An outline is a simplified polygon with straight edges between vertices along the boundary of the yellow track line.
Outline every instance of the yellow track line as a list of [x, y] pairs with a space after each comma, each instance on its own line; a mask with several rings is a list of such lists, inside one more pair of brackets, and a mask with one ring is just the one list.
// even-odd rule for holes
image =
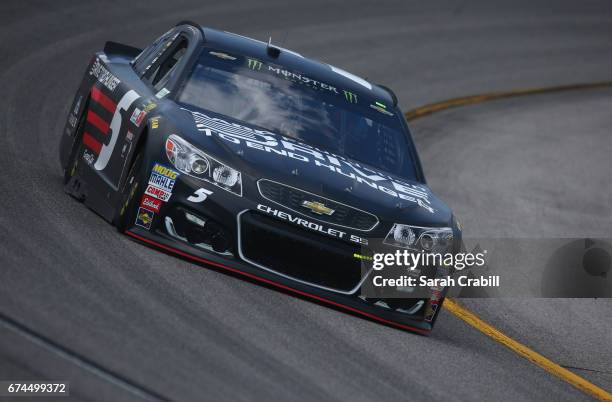
[[[479, 331], [550, 373], [585, 393], [603, 401], [612, 402], [612, 394], [557, 364], [526, 346], [509, 337], [482, 319], [452, 298], [446, 298], [443, 305], [445, 309]], [[440, 111], [455, 107], [462, 106], [500, 99], [521, 96], [576, 90], [581, 90], [612, 87], [612, 81], [602, 81], [604, 82], [578, 84], [562, 86], [498, 92], [455, 98], [422, 106], [409, 111], [405, 115], [408, 120], [413, 120]]]
[[524, 345], [509, 337], [491, 325], [480, 318], [453, 299], [447, 298], [443, 305], [447, 310], [479, 331], [512, 350], [516, 353], [564, 381], [570, 384], [580, 390], [602, 401], [612, 401], [612, 394], [611, 394], [572, 372], [564, 368]]
[[455, 107], [462, 106], [500, 99], [514, 97], [539, 94], [551, 93], [576, 90], [581, 90], [601, 88], [612, 87], [612, 81], [601, 81], [603, 82], [574, 84], [570, 85], [552, 87], [536, 88], [508, 91], [503, 91], [493, 92], [485, 94], [473, 95], [451, 99], [422, 106], [409, 111], [405, 115], [408, 120], [412, 120], [440, 111]]

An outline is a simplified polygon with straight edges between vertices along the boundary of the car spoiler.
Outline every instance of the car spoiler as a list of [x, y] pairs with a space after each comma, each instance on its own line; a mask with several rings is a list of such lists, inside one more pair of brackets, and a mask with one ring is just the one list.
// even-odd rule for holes
[[108, 55], [112, 55], [125, 56], [130, 58], [134, 58], [142, 52], [142, 49], [119, 43], [110, 41], [106, 41], [104, 48], [104, 53]]

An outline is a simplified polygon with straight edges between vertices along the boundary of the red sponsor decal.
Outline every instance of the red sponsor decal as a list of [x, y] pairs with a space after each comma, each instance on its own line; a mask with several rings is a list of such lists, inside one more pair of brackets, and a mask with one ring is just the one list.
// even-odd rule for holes
[[136, 125], [139, 126], [142, 122], [146, 114], [143, 110], [138, 116], [136, 120]]
[[130, 120], [135, 126], [139, 127], [142, 122], [143, 121], [146, 114], [147, 113], [143, 111], [138, 108], [135, 108], [130, 118]]
[[152, 196], [153, 197], [165, 202], [168, 201], [171, 195], [171, 192], [165, 190], [149, 184], [145, 192], [145, 193]]
[[142, 199], [141, 201], [141, 205], [140, 206], [149, 210], [156, 213], [159, 213], [162, 203], [162, 201], [145, 194]]

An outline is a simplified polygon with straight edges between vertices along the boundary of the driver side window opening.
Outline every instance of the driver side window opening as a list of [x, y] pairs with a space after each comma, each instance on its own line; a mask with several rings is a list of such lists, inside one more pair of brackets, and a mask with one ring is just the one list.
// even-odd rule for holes
[[145, 77], [157, 91], [164, 87], [173, 76], [180, 61], [186, 52], [188, 45], [187, 40], [183, 37], [179, 37], [170, 49], [160, 58], [161, 60], [156, 67], [154, 67], [150, 73]]

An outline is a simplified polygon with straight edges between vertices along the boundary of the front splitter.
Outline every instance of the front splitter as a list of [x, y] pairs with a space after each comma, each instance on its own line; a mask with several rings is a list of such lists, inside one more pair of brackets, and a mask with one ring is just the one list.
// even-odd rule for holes
[[239, 261], [229, 261], [225, 258], [199, 250], [195, 250], [187, 245], [143, 229], [132, 227], [124, 233], [142, 243], [200, 264], [210, 266], [231, 272], [268, 285], [354, 313], [386, 325], [416, 333], [426, 335], [432, 331], [432, 324], [424, 321], [413, 319], [405, 315], [373, 306], [353, 295], [343, 295], [309, 286], [276, 275]]

